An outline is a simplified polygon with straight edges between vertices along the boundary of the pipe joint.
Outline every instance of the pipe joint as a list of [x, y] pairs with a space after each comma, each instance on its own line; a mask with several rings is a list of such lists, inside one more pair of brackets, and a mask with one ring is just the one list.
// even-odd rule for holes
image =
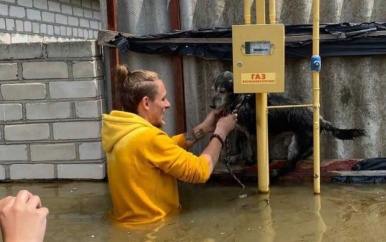
[[311, 57], [311, 70], [314, 71], [320, 72], [321, 70], [321, 57], [319, 55], [315, 55]]

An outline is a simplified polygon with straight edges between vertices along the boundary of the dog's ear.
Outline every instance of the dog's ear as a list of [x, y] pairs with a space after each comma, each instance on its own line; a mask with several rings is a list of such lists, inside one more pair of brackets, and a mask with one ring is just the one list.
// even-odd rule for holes
[[228, 81], [228, 82], [233, 83], [233, 73], [229, 71], [225, 71], [223, 74], [223, 78]]

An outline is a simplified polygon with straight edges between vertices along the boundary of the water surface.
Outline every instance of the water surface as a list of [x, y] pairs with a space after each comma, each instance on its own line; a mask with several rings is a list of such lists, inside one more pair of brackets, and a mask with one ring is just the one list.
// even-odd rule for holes
[[105, 215], [111, 205], [108, 188], [106, 182], [69, 182], [67, 183], [9, 183], [0, 185], [0, 196], [14, 195], [21, 189], [27, 189], [41, 196], [43, 204], [49, 208], [50, 212], [45, 241], [49, 242], [60, 241], [120, 242], [125, 241], [244, 241], [354, 241], [386, 241], [386, 190], [384, 185], [340, 184], [322, 184], [321, 195], [313, 195], [313, 184], [295, 185], [271, 185], [269, 194], [258, 194], [255, 184], [249, 184], [244, 191], [236, 184], [223, 185], [212, 183], [201, 185], [196, 185], [180, 183], [180, 198], [183, 209], [179, 215], [169, 219], [162, 223], [137, 229], [124, 229], [111, 226], [105, 219]]

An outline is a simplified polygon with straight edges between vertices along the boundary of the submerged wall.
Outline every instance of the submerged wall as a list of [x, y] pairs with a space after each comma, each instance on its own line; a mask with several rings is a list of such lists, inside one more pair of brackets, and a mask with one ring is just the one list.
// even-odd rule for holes
[[[322, 59], [322, 71], [320, 75], [321, 95], [321, 115], [340, 128], [365, 128], [368, 132], [368, 136], [354, 141], [341, 141], [322, 134], [321, 157], [331, 159], [344, 159], [377, 157], [386, 155], [385, 137], [386, 129], [382, 124], [386, 116], [385, 104], [383, 92], [385, 85], [386, 75], [384, 71], [386, 63], [386, 56], [360, 56], [356, 57], [334, 57]], [[186, 113], [186, 121], [188, 127], [194, 126], [201, 121], [209, 110], [210, 88], [212, 80], [220, 71], [232, 69], [232, 62], [205, 60], [193, 57], [183, 56], [183, 72], [185, 83]], [[200, 0], [194, 1], [180, 0], [180, 11], [182, 30], [192, 30], [201, 28], [228, 27], [234, 24], [243, 24], [243, 1], [225, 0]], [[154, 0], [150, 6], [147, 1], [135, 0], [122, 0], [118, 9], [119, 23], [119, 31], [137, 34], [156, 34], [170, 31], [170, 11], [167, 0]], [[380, 22], [386, 21], [386, 2], [374, 0], [367, 1], [359, 0], [335, 0], [331, 1], [321, 1], [320, 23], [334, 23], [349, 22], [358, 23], [375, 21]], [[286, 89], [284, 94], [295, 98], [302, 102], [307, 103], [311, 102], [312, 96], [312, 78], [309, 66], [309, 58], [286, 58]], [[312, 1], [296, 0], [276, 0], [276, 22], [286, 24], [312, 24]], [[173, 83], [170, 79], [171, 75], [171, 67], [170, 56], [154, 56], [131, 53], [122, 57], [123, 62], [127, 61], [133, 68], [149, 68], [157, 71], [166, 79], [169, 90], [173, 90]], [[252, 22], [255, 23], [255, 1], [252, 1]], [[192, 151], [197, 153], [201, 151], [202, 145]], [[173, 120], [175, 116], [173, 112], [169, 115], [169, 120]], [[282, 154], [273, 154], [273, 158], [281, 158]], [[275, 145], [282, 146], [284, 144], [272, 141]], [[173, 134], [173, 126], [167, 130]], [[268, 22], [268, 0], [266, 17]]]
[[103, 179], [105, 175], [105, 156], [101, 148], [100, 138], [101, 116], [104, 111], [105, 92], [103, 78], [102, 58], [100, 47], [93, 41], [67, 43], [0, 44], [0, 180], [39, 179]]

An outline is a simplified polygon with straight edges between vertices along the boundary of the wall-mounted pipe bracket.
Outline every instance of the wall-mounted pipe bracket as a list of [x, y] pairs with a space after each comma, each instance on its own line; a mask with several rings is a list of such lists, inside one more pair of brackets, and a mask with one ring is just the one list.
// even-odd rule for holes
[[311, 57], [311, 70], [314, 71], [320, 72], [321, 70], [321, 57], [319, 55], [315, 55]]

